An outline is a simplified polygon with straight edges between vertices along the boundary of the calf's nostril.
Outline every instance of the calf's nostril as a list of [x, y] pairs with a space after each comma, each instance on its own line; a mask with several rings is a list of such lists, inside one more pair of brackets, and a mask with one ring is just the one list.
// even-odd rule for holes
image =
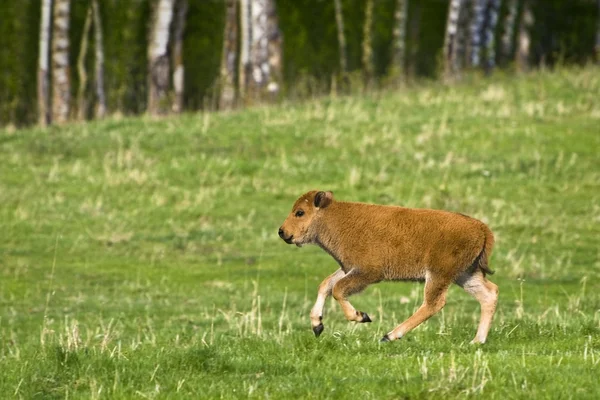
[[284, 234], [283, 230], [280, 228], [279, 227], [278, 233], [281, 238], [283, 238]]

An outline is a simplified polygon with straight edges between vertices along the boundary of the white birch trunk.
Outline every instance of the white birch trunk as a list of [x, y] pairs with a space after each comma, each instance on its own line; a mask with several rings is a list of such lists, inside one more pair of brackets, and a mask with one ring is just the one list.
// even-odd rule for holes
[[52, 99], [52, 120], [57, 123], [64, 123], [69, 119], [71, 96], [71, 87], [69, 63], [69, 54], [70, 44], [69, 39], [70, 17], [70, 0], [56, 0], [54, 4], [54, 17], [53, 28], [52, 51], [52, 86], [53, 90]]
[[240, 60], [238, 82], [239, 93], [241, 98], [246, 99], [247, 95], [252, 68], [251, 58], [252, 34], [252, 0], [240, 0]]
[[40, 31], [38, 70], [37, 92], [38, 102], [38, 121], [41, 126], [47, 126], [50, 122], [50, 107], [49, 84], [49, 53], [50, 45], [52, 4], [52, 0], [42, 0], [42, 13]]
[[236, 59], [237, 37], [237, 0], [226, 0], [226, 11], [223, 48], [220, 70], [220, 86], [221, 90], [220, 95], [219, 108], [223, 110], [229, 110], [233, 108], [235, 104], [235, 77]]
[[106, 113], [106, 97], [104, 87], [104, 56], [103, 33], [99, 6], [97, 0], [92, 0], [94, 25], [95, 55], [95, 85], [97, 101], [96, 114], [96, 118], [103, 118]]
[[503, 60], [508, 60], [512, 58], [513, 46], [514, 30], [518, 12], [518, 0], [510, 0], [508, 7], [508, 12], [504, 20], [504, 26], [502, 38], [501, 42], [502, 44], [502, 56]]
[[596, 61], [600, 66], [600, 0], [597, 0], [598, 11], [597, 20], [596, 36], [595, 45]]
[[393, 33], [394, 49], [394, 58], [393, 67], [394, 75], [401, 76], [404, 74], [405, 68], [406, 46], [406, 35], [409, 0], [397, 0], [396, 8], [394, 16], [395, 21]]
[[470, 30], [470, 65], [473, 67], [477, 67], [480, 65], [481, 57], [482, 34], [484, 22], [485, 0], [472, 0], [472, 14]]
[[88, 78], [85, 62], [87, 54], [89, 40], [89, 36], [92, 20], [92, 7], [90, 6], [87, 11], [86, 18], [84, 23], [83, 32], [80, 45], [80, 49], [77, 61], [77, 67], [79, 80], [79, 84], [77, 98], [77, 114], [79, 120], [85, 120], [87, 107], [88, 103], [85, 94]]
[[366, 0], [365, 17], [363, 28], [362, 58], [363, 69], [366, 82], [368, 86], [374, 75], [372, 41], [373, 10], [374, 6], [374, 0]]
[[170, 27], [173, 17], [174, 0], [160, 0], [156, 10], [152, 30], [148, 55], [149, 66], [148, 67], [149, 81], [148, 86], [148, 110], [150, 114], [157, 115], [165, 112], [166, 107], [166, 99], [169, 87], [170, 69], [168, 55], [168, 48]]
[[184, 83], [185, 75], [183, 59], [183, 40], [185, 29], [186, 18], [188, 9], [188, 0], [178, 0], [177, 7], [177, 13], [175, 21], [174, 43], [173, 50], [174, 67], [173, 78], [173, 82], [175, 94], [173, 105], [173, 110], [175, 113], [179, 113], [183, 110], [184, 98]]
[[334, 0], [335, 8], [336, 22], [338, 41], [340, 61], [340, 69], [342, 74], [345, 75], [347, 72], [347, 58], [346, 43], [344, 27], [343, 13], [342, 9], [341, 0]]
[[444, 45], [444, 65], [445, 79], [450, 79], [454, 78], [459, 69], [457, 53], [459, 22], [460, 13], [463, 0], [451, 0], [449, 6]]
[[516, 57], [516, 66], [518, 71], [525, 72], [529, 70], [530, 51], [531, 43], [530, 30], [534, 23], [534, 17], [529, 0], [525, 0], [523, 6], [518, 36], [518, 47]]
[[271, 99], [274, 99], [280, 92], [283, 76], [283, 56], [282, 52], [283, 42], [283, 36], [279, 26], [279, 21], [275, 4], [275, 0], [267, 0], [267, 28], [268, 50], [269, 57], [268, 60], [270, 73], [268, 78], [267, 91]]
[[501, 0], [488, 0], [487, 3], [485, 27], [484, 36], [484, 40], [486, 52], [485, 72], [489, 74], [494, 69], [496, 65], [495, 38], [495, 31], [497, 24]]
[[458, 30], [456, 37], [455, 45], [453, 49], [454, 53], [454, 62], [456, 71], [461, 71], [465, 66], [469, 64], [470, 36], [470, 17], [471, 5], [469, 0], [461, 0], [458, 22]]
[[407, 75], [411, 76], [413, 77], [417, 75], [418, 65], [417, 67], [418, 62], [419, 44], [419, 40], [421, 29], [421, 16], [423, 12], [423, 5], [421, 1], [418, 1], [412, 4], [414, 4], [413, 10], [414, 14], [409, 22], [410, 37], [413, 38], [410, 48], [410, 54], [407, 60]]
[[251, 61], [252, 66], [251, 81], [252, 98], [259, 99], [264, 88], [268, 83], [270, 72], [268, 45], [268, 27], [267, 6], [268, 0], [252, 0], [252, 5], [251, 10], [252, 14]]

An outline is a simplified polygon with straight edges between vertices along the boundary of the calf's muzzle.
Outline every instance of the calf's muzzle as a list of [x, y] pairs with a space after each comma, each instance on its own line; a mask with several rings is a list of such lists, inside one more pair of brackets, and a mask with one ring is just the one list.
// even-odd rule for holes
[[291, 244], [292, 244], [293, 235], [290, 236], [286, 238], [283, 230], [280, 226], [278, 233], [279, 237], [285, 241], [286, 243]]

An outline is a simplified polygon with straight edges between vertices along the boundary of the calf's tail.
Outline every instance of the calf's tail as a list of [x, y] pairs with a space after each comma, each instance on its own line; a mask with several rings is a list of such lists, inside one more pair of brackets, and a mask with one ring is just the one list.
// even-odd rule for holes
[[481, 252], [474, 262], [474, 266], [482, 271], [484, 276], [487, 274], [492, 275], [494, 274], [494, 271], [489, 268], [488, 260], [491, 255], [494, 244], [494, 238], [493, 234], [490, 229], [486, 226], [483, 227], [484, 233], [484, 241], [483, 248]]

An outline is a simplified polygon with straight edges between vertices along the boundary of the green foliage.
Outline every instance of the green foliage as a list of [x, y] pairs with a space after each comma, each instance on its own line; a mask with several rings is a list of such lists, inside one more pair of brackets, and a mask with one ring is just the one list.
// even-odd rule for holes
[[[337, 30], [335, 22], [335, 9], [333, 1], [314, 1], [302, 1], [303, 7], [299, 7], [297, 2], [281, 1], [277, 3], [280, 26], [283, 32], [284, 75], [287, 82], [292, 82], [302, 76], [313, 76], [320, 80], [327, 81], [335, 72], [339, 72], [339, 57], [337, 43]], [[309, 13], [302, 11], [309, 8], [320, 12]]]
[[[492, 398], [597, 398], [600, 351], [600, 270], [598, 247], [600, 208], [600, 162], [599, 158], [600, 76], [596, 67], [531, 74], [524, 78], [494, 76], [490, 80], [470, 77], [472, 84], [448, 87], [432, 85], [369, 96], [322, 99], [291, 107], [258, 108], [237, 113], [186, 115], [154, 121], [144, 118], [116, 118], [61, 127], [0, 132], [0, 393], [22, 398], [215, 398], [264, 397], [281, 398], [458, 398], [480, 395]], [[400, 341], [381, 345], [377, 339], [416, 310], [422, 299], [422, 285], [415, 283], [381, 283], [350, 299], [374, 319], [371, 325], [347, 323], [335, 301], [327, 302], [323, 336], [315, 340], [307, 317], [320, 280], [337, 268], [336, 262], [317, 248], [287, 246], [275, 234], [297, 196], [312, 188], [330, 189], [341, 199], [456, 210], [487, 221], [498, 239], [491, 262], [500, 291], [499, 308], [486, 346], [469, 346], [479, 319], [478, 304], [456, 286], [451, 289], [445, 309]]]
[[589, 50], [594, 48], [595, 35], [599, 11], [597, 5], [593, 7], [595, 2], [551, 0], [543, 3], [543, 6], [536, 7], [535, 12], [536, 23], [534, 27], [534, 35], [537, 43], [534, 49], [535, 63], [543, 62], [547, 65], [553, 65], [558, 62], [577, 63], [584, 63], [593, 59], [593, 52]]
[[41, 8], [38, 1], [30, 0], [21, 1], [0, 1], [0, 126], [11, 122], [17, 124], [36, 120], [37, 116], [36, 111], [37, 107], [36, 98], [37, 90], [36, 86], [38, 33]]
[[214, 90], [218, 78], [223, 44], [225, 5], [223, 1], [189, 1], [189, 7], [186, 25], [183, 54], [185, 71], [185, 98], [186, 106], [190, 109], [202, 109], [207, 105], [206, 101], [214, 99]]
[[147, 51], [149, 32], [152, 18], [150, 2], [145, 0], [110, 0], [100, 2], [105, 44], [105, 76], [107, 100], [109, 109], [127, 114], [134, 113], [142, 113], [146, 110], [147, 96]]

